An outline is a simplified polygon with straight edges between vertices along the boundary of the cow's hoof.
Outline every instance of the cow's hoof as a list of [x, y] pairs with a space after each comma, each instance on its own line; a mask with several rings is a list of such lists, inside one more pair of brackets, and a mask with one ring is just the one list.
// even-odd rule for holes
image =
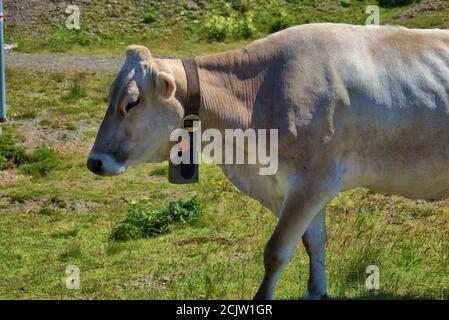
[[328, 298], [327, 295], [328, 294], [314, 294], [308, 293], [304, 295], [303, 300], [324, 300]]

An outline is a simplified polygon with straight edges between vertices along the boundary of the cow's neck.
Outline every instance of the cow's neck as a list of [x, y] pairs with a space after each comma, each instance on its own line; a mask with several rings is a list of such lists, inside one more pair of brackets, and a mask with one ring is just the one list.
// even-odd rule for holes
[[[202, 104], [201, 103], [200, 114], [203, 129], [214, 128], [221, 130], [228, 128], [246, 128], [250, 125], [253, 105], [263, 79], [264, 71], [264, 64], [259, 62], [251, 61], [250, 55], [246, 49], [241, 49], [233, 51], [201, 57], [197, 58], [200, 80]], [[181, 60], [170, 60], [171, 70], [174, 74], [177, 84], [177, 97], [183, 102], [185, 102], [187, 86], [185, 72]]]

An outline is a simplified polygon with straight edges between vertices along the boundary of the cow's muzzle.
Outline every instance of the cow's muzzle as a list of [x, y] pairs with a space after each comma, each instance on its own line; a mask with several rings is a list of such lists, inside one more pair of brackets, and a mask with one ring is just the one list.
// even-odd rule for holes
[[96, 174], [100, 174], [102, 170], [103, 164], [101, 160], [97, 159], [89, 158], [87, 161], [87, 166], [90, 171]]
[[88, 158], [87, 162], [87, 166], [90, 171], [98, 175], [105, 176], [113, 176], [121, 174], [126, 171], [128, 165], [126, 161], [122, 163], [117, 162], [115, 158], [103, 153], [101, 154], [91, 153]]

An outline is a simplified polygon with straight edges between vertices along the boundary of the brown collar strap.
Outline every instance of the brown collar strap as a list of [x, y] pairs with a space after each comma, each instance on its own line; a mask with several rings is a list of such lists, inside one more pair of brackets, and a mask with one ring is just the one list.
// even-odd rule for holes
[[[186, 102], [184, 108], [184, 127], [191, 127], [193, 125], [189, 124], [193, 121], [199, 121], [199, 112], [201, 100], [200, 87], [199, 77], [197, 64], [195, 59], [181, 59], [185, 70], [187, 81], [187, 97]], [[191, 122], [186, 126], [186, 121]]]

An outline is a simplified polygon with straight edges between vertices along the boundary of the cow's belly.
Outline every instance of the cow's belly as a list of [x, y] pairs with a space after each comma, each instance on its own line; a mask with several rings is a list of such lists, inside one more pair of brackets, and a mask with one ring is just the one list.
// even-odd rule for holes
[[273, 212], [277, 217], [279, 215], [285, 194], [286, 180], [286, 176], [282, 173], [283, 169], [279, 169], [277, 174], [273, 175], [259, 175], [259, 167], [255, 165], [221, 165], [222, 170], [229, 180], [241, 191], [252, 198], [258, 201]]
[[400, 168], [394, 165], [390, 166], [388, 162], [379, 162], [368, 159], [364, 161], [349, 159], [343, 160], [344, 173], [342, 187], [343, 191], [352, 189], [358, 187], [365, 187], [375, 191], [399, 195], [412, 199], [438, 200], [449, 197], [449, 173], [447, 169], [449, 165], [449, 161], [438, 166], [424, 167], [416, 168], [411, 165]]
[[411, 130], [409, 133], [410, 139], [403, 139], [365, 140], [365, 149], [361, 152], [349, 152], [342, 162], [344, 170], [343, 181], [343, 189], [350, 189], [354, 187], [366, 187], [376, 191], [400, 195], [414, 199], [438, 200], [449, 197], [449, 122], [447, 129], [441, 130], [441, 135], [437, 138], [433, 135], [426, 138], [417, 138]]

